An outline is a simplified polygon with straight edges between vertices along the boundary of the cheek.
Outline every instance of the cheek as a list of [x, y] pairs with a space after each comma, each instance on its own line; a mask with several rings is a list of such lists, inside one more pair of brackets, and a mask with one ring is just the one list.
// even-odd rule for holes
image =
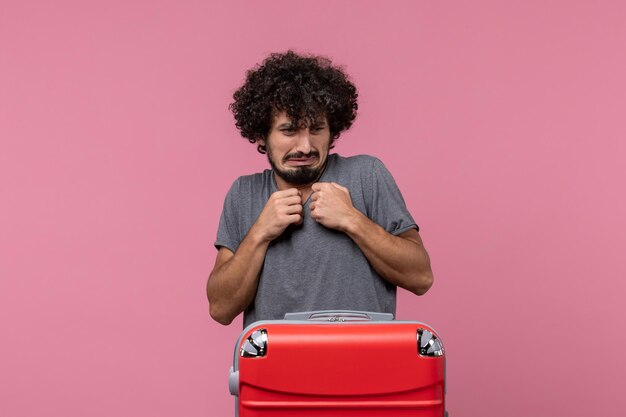
[[[285, 146], [284, 144], [280, 143], [280, 141], [275, 141], [272, 145], [271, 147], [272, 155], [278, 158], [282, 158], [286, 153]], [[270, 149], [270, 147], [267, 148]]]
[[330, 143], [330, 139], [327, 137], [322, 137], [320, 138], [316, 138], [316, 139], [313, 143], [316, 148], [321, 151], [326, 150], [329, 148]]

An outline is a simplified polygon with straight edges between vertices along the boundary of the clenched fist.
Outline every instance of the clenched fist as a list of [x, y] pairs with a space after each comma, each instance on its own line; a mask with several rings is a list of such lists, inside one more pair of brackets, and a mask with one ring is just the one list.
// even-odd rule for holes
[[291, 224], [299, 224], [303, 222], [302, 213], [303, 209], [301, 192], [294, 188], [278, 191], [271, 195], [264, 208], [253, 226], [254, 230], [262, 240], [269, 242], [278, 237]]
[[346, 232], [351, 222], [360, 212], [354, 208], [348, 189], [338, 184], [332, 182], [330, 183], [316, 183], [312, 185], [313, 194], [311, 196], [311, 202], [310, 206], [311, 212], [311, 217], [319, 223], [326, 227]]

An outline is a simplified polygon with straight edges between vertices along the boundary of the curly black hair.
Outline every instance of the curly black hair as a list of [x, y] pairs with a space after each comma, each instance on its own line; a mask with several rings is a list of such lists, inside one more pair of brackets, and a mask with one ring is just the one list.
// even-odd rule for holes
[[[355, 118], [358, 109], [356, 88], [341, 68], [332, 65], [330, 59], [320, 56], [302, 56], [290, 50], [284, 53], [273, 53], [260, 65], [246, 72], [246, 81], [233, 95], [234, 101], [229, 107], [235, 117], [236, 125], [242, 136], [252, 143], [266, 138], [270, 131], [273, 119], [276, 114], [284, 111], [297, 127], [317, 120], [320, 116], [325, 115], [328, 121], [332, 144], [342, 132], [350, 128]], [[266, 152], [265, 147], [258, 144], [257, 149], [261, 154]]]

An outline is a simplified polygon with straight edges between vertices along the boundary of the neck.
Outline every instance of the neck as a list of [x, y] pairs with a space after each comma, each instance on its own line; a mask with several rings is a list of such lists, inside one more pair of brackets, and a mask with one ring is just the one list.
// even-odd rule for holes
[[313, 184], [318, 181], [316, 180], [310, 183], [304, 184], [293, 184], [286, 181], [279, 176], [275, 173], [274, 172], [274, 177], [277, 187], [280, 191], [292, 188], [295, 188], [301, 191], [303, 191], [307, 189], [310, 189], [312, 185]]

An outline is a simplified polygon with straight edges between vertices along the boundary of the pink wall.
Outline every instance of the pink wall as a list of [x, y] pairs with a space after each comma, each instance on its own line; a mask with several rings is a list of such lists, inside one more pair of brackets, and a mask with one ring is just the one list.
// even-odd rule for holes
[[379, 156], [395, 174], [433, 259], [436, 284], [422, 299], [400, 293], [398, 318], [426, 320], [442, 332], [449, 356], [449, 410], [452, 417], [620, 415], [625, 360], [624, 310], [617, 301], [624, 296], [625, 201], [626, 7], [619, 1], [335, 1], [115, 1], [111, 2], [2, 0], [0, 11], [0, 416], [231, 416], [234, 408], [227, 390], [227, 372], [242, 319], [225, 328], [210, 321], [203, 288], [215, 255], [212, 245], [225, 191], [236, 176], [265, 168], [267, 162], [236, 132], [227, 106], [246, 69], [272, 51], [289, 48], [326, 54], [345, 66], [361, 89], [361, 111], [354, 129], [340, 140], [337, 151], [346, 154], [370, 153]]

